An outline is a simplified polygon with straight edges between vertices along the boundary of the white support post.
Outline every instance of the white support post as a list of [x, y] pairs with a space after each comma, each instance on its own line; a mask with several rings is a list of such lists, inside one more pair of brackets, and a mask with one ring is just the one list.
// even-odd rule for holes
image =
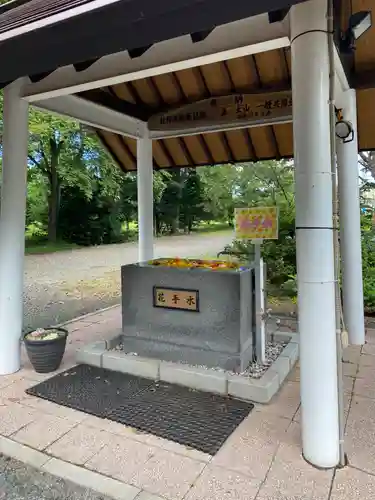
[[153, 209], [153, 164], [152, 141], [149, 137], [137, 138], [137, 178], [138, 200], [138, 243], [139, 261], [142, 262], [152, 259], [154, 254], [153, 235], [153, 220], [154, 216]]
[[12, 374], [20, 369], [20, 342], [23, 324], [23, 283], [24, 261], [27, 166], [28, 131], [28, 103], [20, 98], [20, 91], [21, 81], [17, 81], [4, 88], [3, 134], [3, 160], [1, 194], [0, 229], [0, 375]]
[[303, 455], [308, 462], [322, 468], [335, 467], [339, 461], [339, 434], [335, 310], [335, 299], [332, 204], [332, 181], [330, 155], [329, 84], [329, 63], [327, 33], [327, 0], [310, 0], [291, 7], [291, 33], [292, 81], [296, 209], [298, 300], [300, 341], [302, 432]]
[[265, 326], [264, 315], [265, 311], [264, 290], [264, 267], [263, 260], [261, 256], [261, 247], [262, 241], [260, 240], [254, 242], [255, 254], [255, 283], [256, 329], [256, 344], [255, 348], [257, 363], [264, 364], [266, 360], [265, 347]]
[[349, 344], [361, 345], [365, 343], [364, 311], [363, 294], [360, 212], [358, 161], [357, 117], [356, 108], [356, 91], [351, 89], [344, 92], [344, 99], [343, 118], [352, 124], [354, 133], [352, 141], [345, 143], [337, 138], [337, 154], [339, 189], [340, 238], [342, 261], [343, 295], [343, 309], [345, 324], [349, 337]]

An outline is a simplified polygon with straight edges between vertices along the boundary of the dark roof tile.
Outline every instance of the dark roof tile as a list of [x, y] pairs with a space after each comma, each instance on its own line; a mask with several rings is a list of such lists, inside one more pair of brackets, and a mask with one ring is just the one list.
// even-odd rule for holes
[[4, 4], [0, 9], [0, 34], [22, 26], [38, 21], [42, 20], [73, 8], [86, 4], [92, 3], [92, 0], [17, 0]]

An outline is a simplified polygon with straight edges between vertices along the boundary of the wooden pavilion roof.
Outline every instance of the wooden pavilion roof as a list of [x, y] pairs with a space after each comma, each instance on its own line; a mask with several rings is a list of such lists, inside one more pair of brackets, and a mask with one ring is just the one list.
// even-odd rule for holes
[[[280, 49], [239, 58], [134, 81], [95, 91], [90, 91], [81, 95], [97, 103], [106, 102], [108, 97], [113, 98], [112, 103], [121, 108], [119, 101], [135, 105], [141, 117], [148, 117], [161, 110], [177, 108], [185, 104], [199, 101], [206, 98], [234, 93], [247, 93], [291, 89], [290, 49]], [[292, 123], [282, 123], [241, 129], [154, 140], [153, 144], [154, 164], [155, 169], [162, 168], [211, 165], [221, 163], [241, 162], [289, 158], [293, 157], [293, 132]], [[357, 96], [359, 143], [360, 150], [375, 150], [375, 51], [370, 47], [375, 47], [375, 28], [358, 45], [355, 62], [358, 69], [357, 78]], [[136, 140], [105, 131], [98, 131], [98, 135], [110, 153], [124, 171], [136, 170]]]
[[[278, 89], [289, 89], [291, 84], [290, 71], [290, 54], [288, 50], [280, 49], [184, 70], [116, 85], [112, 87], [81, 94], [94, 102], [102, 102], [110, 95], [115, 101], [119, 100], [136, 105], [138, 110], [147, 118], [163, 109], [174, 108], [210, 97], [220, 96], [235, 93], [248, 93]], [[293, 156], [292, 123], [279, 124], [171, 138], [153, 141], [154, 167], [159, 168], [211, 165], [221, 163], [240, 162], [287, 158]], [[104, 144], [124, 170], [136, 170], [136, 140], [104, 131], [100, 131], [99, 135]]]
[[[266, 92], [291, 88], [291, 72], [290, 49], [283, 48], [239, 58], [134, 81], [86, 93], [85, 97], [95, 102], [101, 102], [110, 96], [114, 102], [119, 101], [136, 106], [142, 117], [146, 118], [161, 110], [177, 108], [187, 103], [196, 102], [209, 97], [238, 93]], [[163, 168], [210, 165], [221, 163], [241, 162], [289, 158], [293, 156], [293, 134], [292, 123], [284, 123], [220, 132], [215, 132], [153, 141], [154, 168]], [[357, 41], [357, 47], [352, 59], [346, 61], [352, 81], [352, 87], [357, 89], [358, 129], [360, 150], [375, 150], [375, 19], [374, 24], [366, 34]], [[136, 170], [136, 140], [103, 131], [97, 131], [103, 143], [124, 171]], [[351, 7], [345, 1], [341, 13], [343, 27], [352, 11], [373, 10], [375, 0], [352, 0]]]
[[[96, 0], [54, 0], [48, 3], [43, 0], [15, 0], [8, 5], [0, 7], [0, 60], [4, 84], [23, 75], [29, 75], [32, 81], [39, 81], [61, 66], [72, 64], [77, 72], [83, 71], [100, 58], [115, 52], [127, 50], [132, 57], [141, 57], [150, 45], [188, 33], [206, 38], [216, 26], [269, 11], [270, 22], [280, 21], [287, 13], [290, 6], [302, 0], [167, 0], [108, 0], [105, 6], [91, 11], [89, 7]], [[208, 98], [239, 93], [271, 92], [291, 89], [290, 50], [283, 48], [119, 84], [114, 86], [84, 92], [78, 95], [84, 98], [146, 121], [154, 114]], [[280, 123], [270, 125], [155, 140], [153, 145], [154, 165], [156, 169], [287, 158], [293, 155], [292, 123]], [[359, 144], [360, 150], [375, 150], [375, 31], [375, 25], [358, 40], [356, 53], [344, 58], [346, 73], [352, 87], [357, 89]], [[123, 171], [136, 170], [136, 140], [98, 129], [99, 136]], [[373, 10], [375, 0], [335, 0], [335, 34], [346, 29], [350, 14], [362, 10]], [[73, 8], [87, 9], [87, 11], [57, 24], [25, 32], [7, 39], [7, 33], [30, 26], [36, 22], [44, 22], [50, 16], [67, 12]], [[34, 48], [33, 54], [24, 48], [30, 46]]]

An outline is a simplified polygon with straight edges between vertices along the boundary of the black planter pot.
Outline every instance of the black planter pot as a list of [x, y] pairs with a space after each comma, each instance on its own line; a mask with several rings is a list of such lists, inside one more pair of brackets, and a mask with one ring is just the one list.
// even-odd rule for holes
[[51, 340], [30, 340], [25, 334], [24, 342], [29, 359], [34, 368], [37, 373], [49, 373], [58, 369], [61, 363], [65, 350], [68, 331], [62, 328], [45, 328], [46, 331], [51, 330], [58, 331], [62, 334], [58, 338]]

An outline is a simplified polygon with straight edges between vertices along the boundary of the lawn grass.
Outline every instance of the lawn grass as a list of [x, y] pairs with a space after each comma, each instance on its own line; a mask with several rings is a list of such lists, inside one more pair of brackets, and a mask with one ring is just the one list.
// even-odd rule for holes
[[[209, 221], [205, 222], [203, 221], [197, 225], [192, 228], [192, 233], [199, 233], [216, 232], [223, 231], [227, 232], [229, 231], [233, 231], [233, 228], [229, 228], [228, 223], [217, 221]], [[138, 227], [136, 222], [132, 221], [130, 223], [127, 231], [124, 224], [123, 228], [123, 232], [128, 234], [137, 238]]]
[[31, 255], [52, 253], [80, 248], [78, 245], [70, 243], [65, 242], [61, 242], [51, 243], [45, 242], [41, 243], [29, 241], [26, 240], [25, 255]]
[[200, 223], [197, 227], [193, 228], [193, 233], [196, 232], [200, 233], [219, 232], [226, 232], [233, 231], [233, 228], [230, 228], [227, 223], [212, 221], [210, 222], [204, 222]]

